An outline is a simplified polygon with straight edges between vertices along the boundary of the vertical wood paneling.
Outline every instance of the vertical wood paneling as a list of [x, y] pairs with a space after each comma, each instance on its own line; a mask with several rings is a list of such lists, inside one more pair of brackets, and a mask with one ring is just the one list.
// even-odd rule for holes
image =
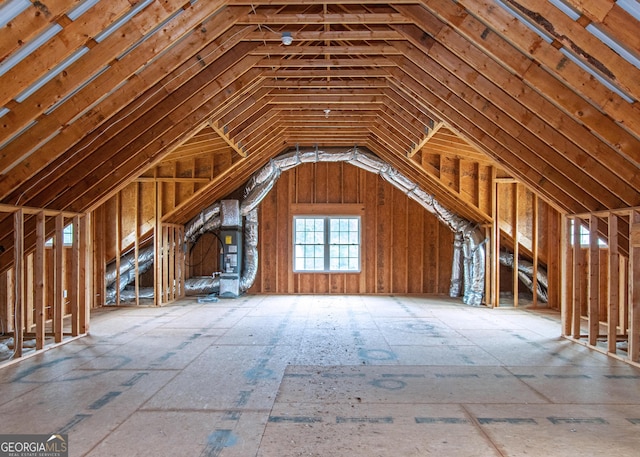
[[437, 227], [438, 235], [438, 256], [437, 271], [438, 279], [437, 283], [438, 289], [435, 291], [440, 294], [448, 294], [451, 280], [451, 267], [453, 260], [453, 252], [454, 234], [448, 227], [443, 224], [439, 223], [435, 217], [430, 215], [432, 222]]
[[377, 206], [376, 229], [376, 241], [374, 249], [376, 256], [376, 293], [391, 293], [390, 277], [393, 266], [391, 260], [391, 247], [393, 242], [392, 233], [392, 224], [388, 223], [392, 220], [392, 187], [389, 185], [383, 185], [382, 181], [378, 179], [377, 192], [378, 199]]
[[260, 222], [259, 243], [263, 249], [259, 261], [259, 271], [261, 278], [262, 292], [267, 293], [277, 293], [275, 274], [277, 267], [277, 260], [278, 250], [276, 249], [278, 241], [278, 232], [277, 219], [274, 212], [277, 212], [276, 202], [277, 200], [276, 196], [279, 191], [280, 181], [270, 193], [265, 197], [260, 206]]
[[278, 229], [276, 239], [277, 243], [275, 252], [276, 253], [274, 269], [275, 279], [275, 289], [278, 291], [289, 291], [288, 280], [292, 262], [289, 254], [288, 245], [291, 238], [292, 224], [289, 214], [290, 200], [290, 184], [288, 179], [282, 179], [277, 192], [274, 194], [276, 206], [275, 225]]
[[343, 203], [360, 203], [359, 186], [360, 176], [362, 176], [363, 172], [357, 168], [350, 165], [342, 163], [341, 165], [342, 179], [342, 189], [343, 189], [341, 201]]
[[424, 292], [423, 283], [424, 247], [425, 240], [424, 227], [424, 222], [425, 210], [416, 202], [412, 200], [408, 200], [408, 212], [407, 216], [408, 232], [408, 248], [407, 289], [406, 293], [416, 294]]
[[339, 198], [339, 189], [335, 189], [336, 184], [339, 184], [339, 177], [335, 176], [329, 177], [328, 172], [329, 163], [320, 163], [315, 164], [315, 174], [313, 190], [314, 195], [313, 200], [314, 203], [328, 203], [337, 195]]
[[408, 264], [408, 229], [407, 225], [408, 221], [408, 199], [405, 194], [394, 188], [392, 196], [392, 210], [393, 218], [392, 222], [391, 267], [391, 292], [401, 294], [407, 292], [408, 286], [407, 282], [409, 265]]
[[[343, 163], [304, 164], [285, 173], [260, 205], [259, 247], [260, 258], [256, 281], [250, 293], [316, 293], [320, 294], [387, 293], [448, 293], [453, 234], [430, 213], [417, 203], [376, 175]], [[338, 206], [343, 203], [359, 203], [363, 205], [362, 226], [362, 245], [361, 273], [337, 274], [301, 274], [292, 272], [292, 218], [291, 205], [305, 203], [334, 203]]]
[[[424, 246], [423, 251], [423, 261], [422, 265], [423, 271], [423, 290], [438, 292], [439, 287], [439, 277], [440, 271], [439, 260], [440, 252], [439, 227], [435, 224], [429, 223], [426, 211], [424, 216], [425, 220], [423, 227]], [[448, 269], [451, 269], [451, 265], [449, 265]]]
[[378, 176], [371, 173], [363, 173], [362, 175], [365, 182], [363, 200], [366, 209], [365, 213], [362, 217], [364, 240], [363, 251], [363, 258], [361, 263], [362, 275], [365, 275], [364, 283], [364, 287], [360, 292], [372, 292], [376, 291], [376, 260], [377, 256], [375, 248], [377, 244], [377, 221], [378, 215], [377, 194]]

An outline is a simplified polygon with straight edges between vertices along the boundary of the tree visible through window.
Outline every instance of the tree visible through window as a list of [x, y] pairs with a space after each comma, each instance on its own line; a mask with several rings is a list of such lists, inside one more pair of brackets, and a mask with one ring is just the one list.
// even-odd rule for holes
[[294, 221], [294, 271], [336, 272], [341, 271], [347, 271], [356, 272], [360, 271], [360, 217], [348, 216], [295, 216]]

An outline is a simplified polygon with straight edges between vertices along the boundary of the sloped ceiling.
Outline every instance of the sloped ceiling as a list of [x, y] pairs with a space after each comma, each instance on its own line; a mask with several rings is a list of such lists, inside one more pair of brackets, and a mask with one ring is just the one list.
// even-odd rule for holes
[[[236, 187], [271, 158], [292, 147], [366, 147], [444, 200], [450, 199], [411, 158], [442, 125], [468, 142], [470, 155], [480, 152], [561, 211], [575, 213], [640, 205], [640, 92], [638, 4], [632, 0], [507, 0], [341, 1], [96, 0], [5, 0], [0, 5], [0, 198], [2, 203], [84, 212], [94, 208], [205, 128], [239, 154], [230, 175]], [[216, 192], [207, 192], [174, 222], [184, 222]], [[284, 32], [293, 38], [289, 46], [281, 41]]]

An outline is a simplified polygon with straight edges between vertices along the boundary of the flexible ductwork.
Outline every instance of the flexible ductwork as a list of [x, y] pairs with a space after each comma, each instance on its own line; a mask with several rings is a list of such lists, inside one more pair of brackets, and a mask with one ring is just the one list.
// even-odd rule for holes
[[[106, 304], [115, 303], [117, 294], [115, 290], [119, 289], [121, 294], [121, 300], [126, 301], [122, 294], [128, 284], [132, 283], [135, 279], [135, 252], [134, 250], [120, 258], [119, 277], [118, 283], [118, 269], [115, 261], [110, 263], [107, 267], [105, 275], [106, 291]], [[143, 249], [139, 250], [138, 261], [138, 273], [141, 274], [147, 271], [153, 265], [154, 257], [154, 247], [152, 245]]]
[[198, 295], [206, 295], [219, 292], [219, 277], [204, 276], [206, 277], [196, 277], [190, 278], [185, 281], [185, 293], [187, 296]]
[[[258, 265], [258, 226], [257, 207], [277, 182], [282, 172], [304, 163], [331, 162], [345, 162], [370, 172], [377, 174], [435, 215], [455, 233], [454, 262], [450, 295], [454, 297], [460, 296], [462, 284], [464, 287], [463, 301], [467, 304], [477, 306], [483, 302], [485, 265], [484, 256], [484, 237], [475, 224], [452, 213], [440, 205], [433, 196], [420, 189], [418, 185], [372, 154], [354, 148], [347, 151], [338, 153], [316, 150], [303, 152], [296, 150], [281, 155], [273, 159], [264, 167], [253, 175], [244, 191], [244, 198], [240, 205], [240, 215], [245, 218], [245, 242], [243, 271], [240, 281], [240, 292], [246, 292], [252, 285], [256, 276]], [[217, 230], [221, 226], [219, 201], [205, 209], [185, 226], [185, 240], [194, 243], [202, 233]], [[216, 279], [208, 278], [204, 286], [201, 279], [196, 280], [192, 287], [187, 280], [187, 292], [209, 293], [217, 287]], [[464, 283], [460, 278], [464, 271]]]
[[[253, 176], [246, 187], [240, 209], [241, 214], [245, 216], [254, 210], [273, 187], [283, 172], [304, 163], [331, 162], [345, 162], [368, 171], [379, 175], [436, 216], [455, 233], [458, 246], [454, 251], [454, 256], [458, 255], [457, 265], [461, 264], [464, 256], [464, 262], [461, 268], [453, 267], [456, 272], [453, 276], [450, 294], [455, 297], [460, 296], [462, 283], [460, 275], [464, 271], [464, 287], [463, 302], [476, 306], [482, 303], [484, 288], [484, 270], [485, 266], [482, 234], [474, 224], [452, 213], [440, 205], [433, 197], [422, 190], [418, 185], [372, 154], [353, 149], [344, 152], [336, 153], [317, 150], [302, 152], [297, 150], [286, 153], [273, 159]], [[257, 270], [257, 215], [255, 245], [248, 245], [245, 251], [245, 274], [242, 279], [243, 289], [247, 290], [252, 284]], [[192, 220], [186, 227], [186, 233], [192, 234], [203, 233], [203, 227], [210, 222], [201, 214]]]
[[[533, 294], [533, 278], [534, 272], [533, 263], [528, 261], [518, 259], [518, 277]], [[537, 278], [537, 296], [541, 301], [548, 302], [548, 279], [546, 270], [538, 267]], [[499, 258], [501, 264], [510, 268], [513, 269], [514, 263], [514, 258], [513, 253], [505, 252], [501, 252]]]

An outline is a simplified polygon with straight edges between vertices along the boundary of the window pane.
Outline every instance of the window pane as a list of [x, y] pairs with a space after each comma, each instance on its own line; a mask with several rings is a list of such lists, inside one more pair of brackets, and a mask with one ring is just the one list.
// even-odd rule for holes
[[70, 224], [63, 229], [63, 244], [66, 245], [71, 245], [73, 241], [73, 225]]
[[[328, 271], [359, 271], [360, 241], [359, 231], [360, 219], [356, 217], [309, 217], [307, 218], [296, 218], [295, 227], [295, 238], [294, 263], [296, 271], [325, 271], [328, 267]], [[325, 228], [330, 231], [325, 237]]]

